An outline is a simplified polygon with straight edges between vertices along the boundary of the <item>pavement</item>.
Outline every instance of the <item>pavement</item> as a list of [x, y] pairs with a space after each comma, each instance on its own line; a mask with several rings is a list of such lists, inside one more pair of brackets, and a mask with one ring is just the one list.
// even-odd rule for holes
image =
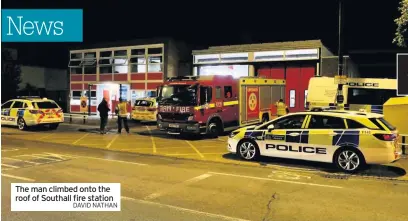
[[[2, 135], [1, 159], [2, 163], [2, 220], [124, 220], [128, 221], [145, 220], [164, 220], [168, 221], [183, 220], [257, 220], [262, 221], [271, 220], [303, 220], [323, 221], [332, 220], [383, 220], [402, 221], [408, 220], [407, 206], [408, 194], [408, 182], [388, 179], [364, 179], [357, 177], [349, 177], [343, 178], [323, 176], [319, 173], [319, 169], [309, 169], [298, 166], [272, 165], [274, 167], [236, 164], [189, 158], [177, 158], [170, 156], [124, 152], [105, 148], [92, 148], [70, 144], [76, 140], [64, 143], [44, 142], [40, 139], [47, 135], [37, 132], [31, 132], [32, 139], [22, 139], [11, 137], [13, 135]], [[121, 182], [121, 212], [10, 212], [10, 184], [16, 182], [69, 183], [78, 182], [89, 183], [94, 182], [109, 183]], [[90, 132], [84, 139], [88, 143], [96, 139]], [[99, 135], [99, 139], [109, 144], [109, 135]], [[161, 145], [157, 143], [156, 152], [169, 151], [160, 149]], [[62, 136], [56, 132], [51, 135]], [[137, 136], [133, 134], [127, 137]]]

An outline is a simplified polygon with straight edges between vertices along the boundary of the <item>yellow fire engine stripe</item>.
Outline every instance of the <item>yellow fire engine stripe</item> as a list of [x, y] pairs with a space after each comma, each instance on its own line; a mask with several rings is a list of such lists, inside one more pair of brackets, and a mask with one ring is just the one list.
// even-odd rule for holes
[[213, 103], [211, 103], [207, 105], [195, 106], [194, 109], [197, 110], [203, 109], [207, 107], [212, 108], [216, 107], [215, 106], [215, 104]]
[[232, 101], [224, 102], [223, 105], [226, 106], [237, 105], [238, 104], [238, 100], [234, 101]]

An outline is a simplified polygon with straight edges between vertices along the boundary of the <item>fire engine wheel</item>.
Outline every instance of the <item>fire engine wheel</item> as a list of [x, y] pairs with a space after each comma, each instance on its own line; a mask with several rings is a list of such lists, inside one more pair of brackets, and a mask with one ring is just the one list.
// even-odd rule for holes
[[217, 123], [218, 122], [211, 122], [208, 127], [209, 128], [208, 131], [210, 136], [215, 138], [218, 137], [219, 133], [220, 133], [219, 126]]
[[28, 128], [26, 124], [24, 119], [20, 117], [19, 119], [18, 117], [17, 124], [19, 130], [27, 130]]

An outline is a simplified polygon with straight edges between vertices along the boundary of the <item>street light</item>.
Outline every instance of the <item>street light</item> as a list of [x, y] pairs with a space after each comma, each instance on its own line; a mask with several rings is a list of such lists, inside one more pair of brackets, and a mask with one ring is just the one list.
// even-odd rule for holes
[[343, 61], [342, 38], [342, 19], [343, 7], [342, 0], [339, 0], [339, 17], [338, 44], [338, 57], [339, 55], [338, 62], [338, 74], [340, 78], [340, 80], [338, 84], [338, 90], [336, 98], [338, 108], [343, 109], [344, 106], [342, 105], [344, 101], [343, 90], [343, 84], [342, 80], [343, 72]]
[[92, 115], [91, 114], [91, 97], [92, 99], [91, 92], [91, 86], [92, 88], [93, 84], [88, 84], [88, 116]]

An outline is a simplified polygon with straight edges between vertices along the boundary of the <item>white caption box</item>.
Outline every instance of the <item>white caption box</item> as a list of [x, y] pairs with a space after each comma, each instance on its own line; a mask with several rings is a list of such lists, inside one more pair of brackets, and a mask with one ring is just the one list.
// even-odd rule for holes
[[11, 183], [11, 211], [121, 211], [121, 191], [120, 183]]

